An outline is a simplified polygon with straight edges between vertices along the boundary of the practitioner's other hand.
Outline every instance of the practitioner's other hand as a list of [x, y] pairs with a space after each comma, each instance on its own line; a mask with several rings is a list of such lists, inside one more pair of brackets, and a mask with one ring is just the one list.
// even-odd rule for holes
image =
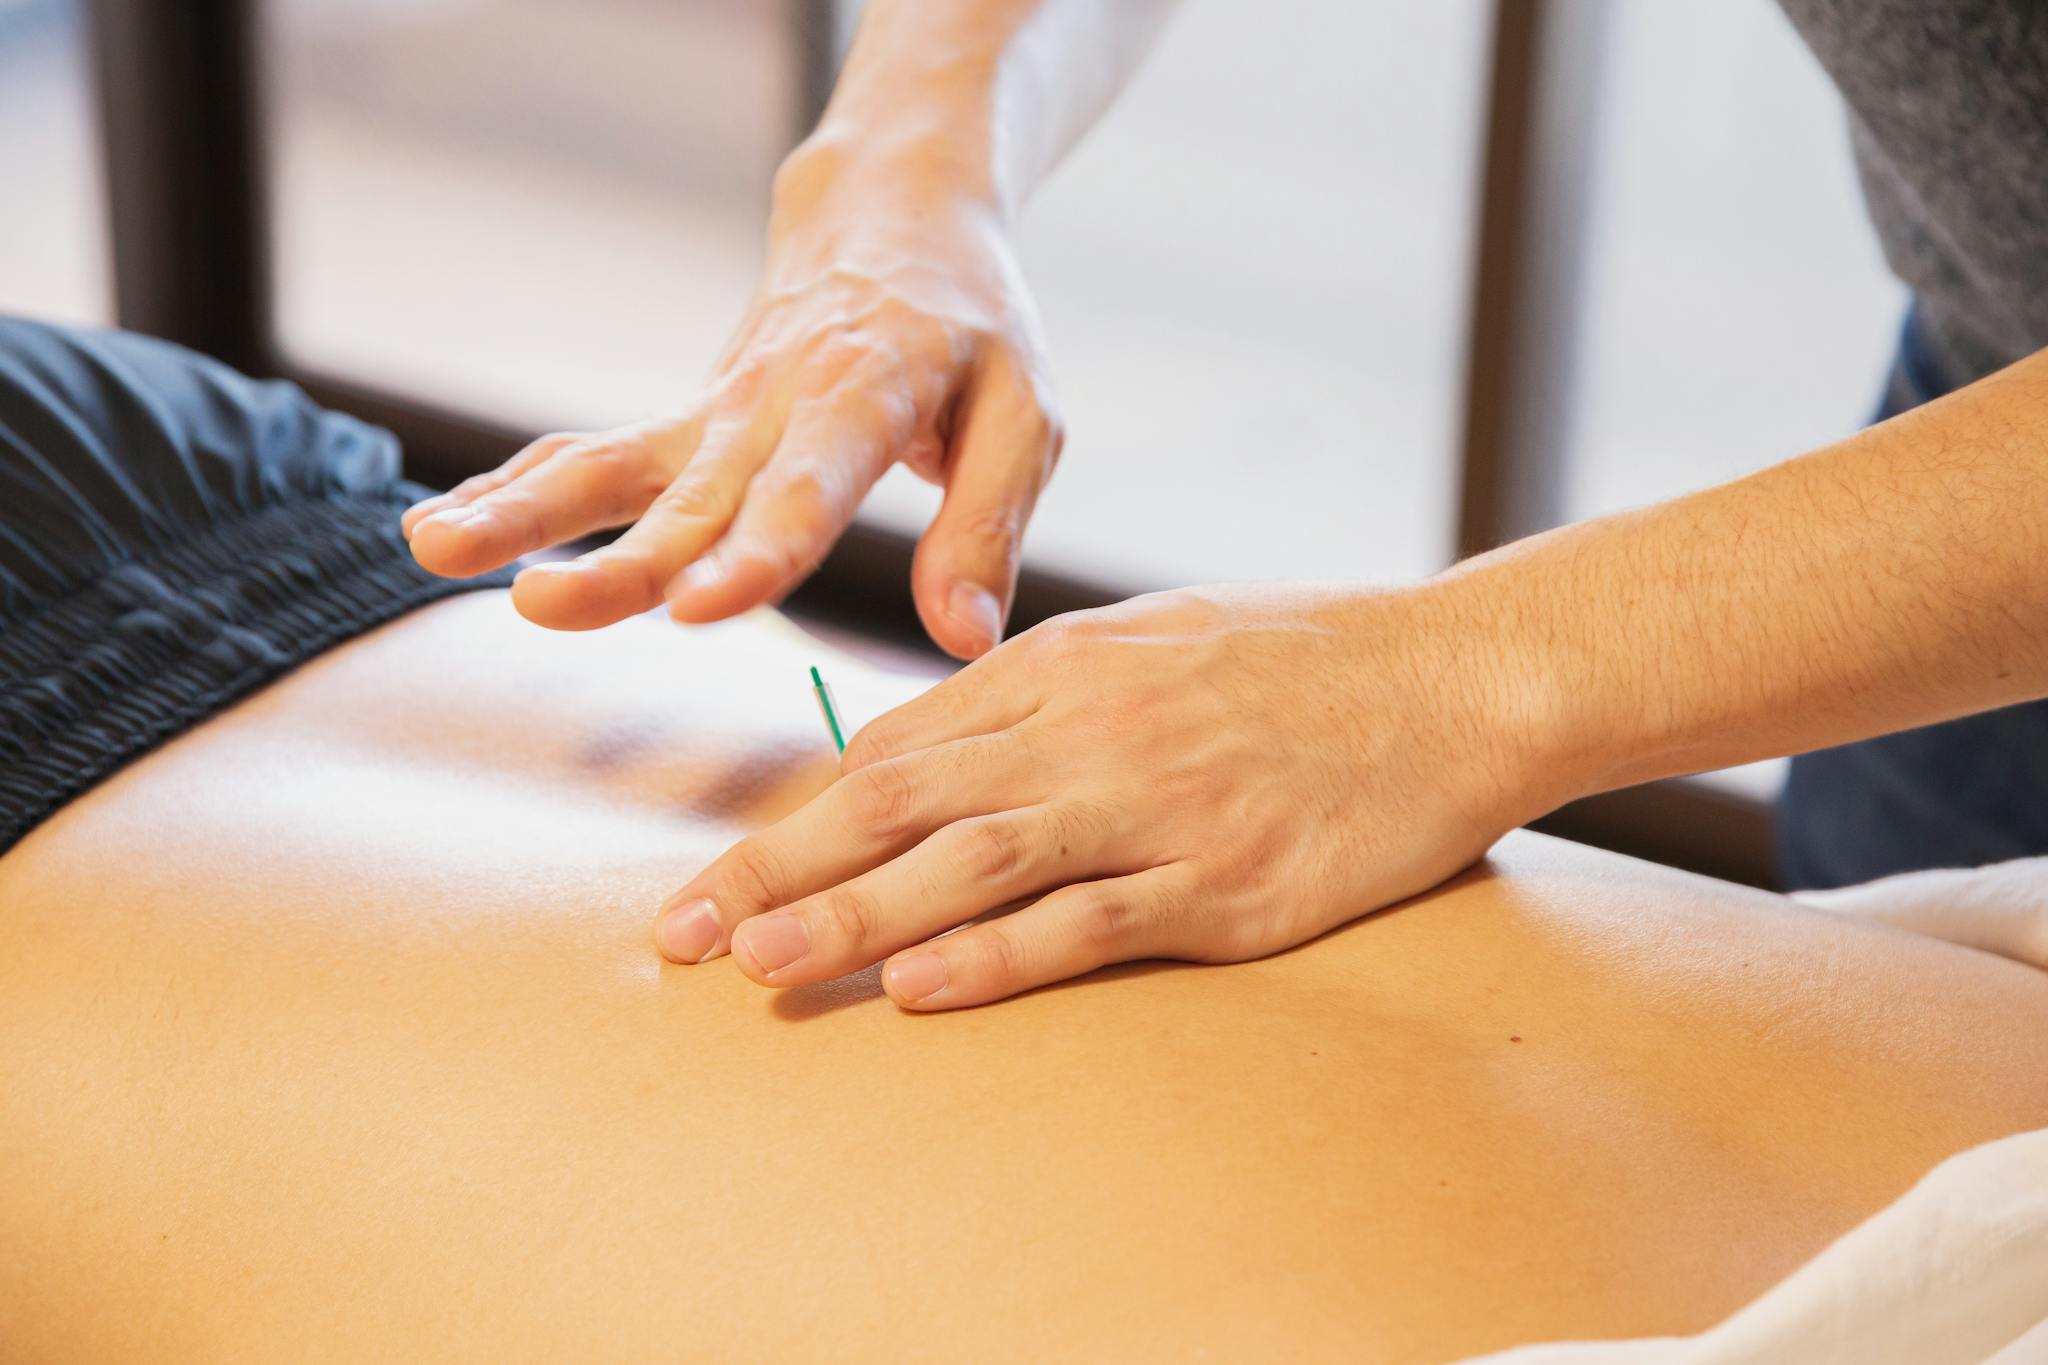
[[[1027, 632], [860, 731], [845, 751], [841, 778], [805, 807], [734, 846], [668, 900], [654, 932], [664, 955], [696, 962], [727, 951], [754, 981], [782, 988], [834, 977], [888, 957], [883, 986], [899, 1004], [925, 1010], [980, 1004], [1117, 961], [1157, 957], [1224, 963], [1271, 953], [1439, 882], [1477, 859], [1501, 834], [1565, 797], [1537, 760], [1541, 697], [1487, 646], [1487, 626], [1430, 588], [1394, 592], [1292, 586], [1182, 590], [1058, 619]], [[1024, 908], [947, 933], [1020, 900]]]
[[1062, 445], [1038, 346], [1033, 306], [1019, 275], [1000, 214], [986, 195], [964, 194], [942, 166], [899, 159], [875, 165], [821, 138], [792, 156], [777, 177], [767, 268], [753, 303], [700, 395], [678, 415], [599, 433], [547, 435], [498, 468], [410, 509], [402, 522], [418, 562], [435, 573], [470, 576], [607, 526], [636, 523], [613, 543], [574, 559], [524, 569], [512, 590], [517, 609], [540, 625], [569, 630], [601, 627], [662, 603], [680, 621], [716, 621], [787, 594], [820, 563], [876, 480], [898, 460], [947, 491], [913, 563], [913, 591], [924, 623], [938, 644], [959, 657], [979, 656], [1002, 637], [1026, 523]]

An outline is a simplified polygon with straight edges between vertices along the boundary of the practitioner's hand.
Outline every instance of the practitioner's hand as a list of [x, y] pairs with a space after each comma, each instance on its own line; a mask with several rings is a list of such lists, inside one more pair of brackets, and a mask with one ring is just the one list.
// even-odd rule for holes
[[858, 165], [826, 141], [794, 154], [778, 177], [767, 268], [754, 302], [701, 393], [679, 414], [606, 432], [548, 435], [502, 465], [408, 511], [403, 524], [419, 563], [437, 573], [470, 576], [604, 527], [637, 522], [613, 544], [571, 560], [528, 567], [515, 582], [512, 600], [528, 619], [559, 629], [597, 628], [663, 603], [678, 621], [709, 622], [782, 597], [813, 570], [847, 526], [870, 487], [896, 461], [946, 488], [944, 504], [920, 543], [913, 570], [914, 597], [931, 636], [955, 656], [976, 657], [1002, 637], [1026, 521], [1061, 449], [1032, 312], [997, 210], [957, 190], [941, 165]]
[[[668, 900], [655, 927], [658, 946], [671, 960], [698, 961], [729, 950], [746, 976], [778, 988], [831, 978], [889, 957], [882, 982], [897, 1003], [926, 1010], [983, 1003], [1117, 961], [1155, 957], [1226, 963], [1271, 953], [1438, 882], [1479, 858], [1498, 836], [1566, 796], [1536, 761], [1540, 697], [1488, 647], [1486, 625], [1431, 588], [1387, 593], [1333, 588], [1263, 587], [1176, 591], [1059, 619], [1014, 639], [917, 699], [865, 726], [846, 749], [842, 778], [803, 808], [733, 847]], [[1035, 897], [1025, 908], [946, 935], [986, 912]]]

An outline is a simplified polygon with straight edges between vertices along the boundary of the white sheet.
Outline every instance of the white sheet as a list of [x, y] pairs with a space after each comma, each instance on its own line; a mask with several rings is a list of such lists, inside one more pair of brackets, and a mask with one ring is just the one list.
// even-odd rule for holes
[[[1525, 1346], [1482, 1358], [1487, 1365], [1859, 1365], [2048, 1365], [2048, 1128], [1980, 1146], [1943, 1162], [1899, 1200], [1851, 1231], [1787, 1279], [1719, 1325], [1695, 1337]], [[1801, 900], [1824, 910], [1949, 939], [2048, 970], [2048, 859], [2028, 859], [1970, 872], [1945, 871], [1911, 874], [1840, 891], [1800, 895]]]
[[1523, 1347], [1483, 1358], [1489, 1365], [1752, 1365], [1985, 1365], [2024, 1365], [2048, 1359], [2048, 1129], [1990, 1143], [1945, 1161], [1896, 1203], [1868, 1220], [1746, 1308], [1700, 1336]]

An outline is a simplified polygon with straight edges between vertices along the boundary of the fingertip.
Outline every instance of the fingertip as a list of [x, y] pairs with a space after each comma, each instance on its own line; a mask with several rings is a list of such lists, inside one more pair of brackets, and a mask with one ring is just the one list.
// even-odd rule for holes
[[402, 514], [400, 526], [402, 536], [409, 542], [420, 521], [453, 504], [452, 495], [443, 493], [420, 501], [409, 508]]
[[730, 939], [730, 951], [733, 962], [748, 979], [759, 985], [770, 986], [775, 984], [748, 941], [754, 921], [750, 919], [736, 928]]
[[530, 622], [554, 630], [573, 631], [597, 628], [611, 622], [592, 607], [585, 579], [589, 576], [561, 564], [549, 563], [525, 568], [514, 579], [511, 596], [515, 610]]
[[991, 646], [985, 639], [979, 639], [967, 634], [948, 617], [921, 613], [929, 638], [947, 655], [963, 662], [971, 662], [985, 654]]
[[888, 756], [883, 745], [871, 732], [875, 730], [876, 721], [870, 721], [848, 739], [839, 756], [839, 768], [842, 776], [849, 774]]
[[690, 564], [669, 583], [663, 597], [670, 618], [682, 624], [705, 624], [729, 618], [768, 600], [775, 587], [771, 577], [757, 561], [714, 554]]
[[550, 629], [576, 631], [596, 629], [621, 621], [656, 604], [647, 597], [644, 581], [636, 582], [632, 575], [610, 572], [604, 563], [587, 559], [542, 562], [522, 570], [512, 583], [513, 607], [526, 619]]
[[714, 560], [706, 558], [693, 562], [672, 578], [664, 589], [664, 608], [673, 621], [685, 624], [701, 624], [717, 618], [701, 614], [702, 600], [715, 592], [722, 575]]
[[943, 956], [936, 951], [926, 948], [905, 953], [886, 962], [882, 974], [883, 988], [892, 1000], [903, 1008], [922, 1011], [947, 1008], [954, 1002], [949, 1000], [951, 981], [950, 970]]
[[981, 585], [962, 579], [919, 596], [919, 613], [932, 640], [954, 658], [970, 661], [988, 653], [1001, 640], [1006, 610], [998, 597]]
[[953, 585], [948, 596], [947, 614], [954, 623], [960, 627], [965, 637], [979, 646], [980, 652], [991, 648], [1001, 635], [1004, 612], [996, 595], [979, 584], [963, 579]]
[[495, 566], [479, 562], [479, 532], [483, 527], [478, 509], [470, 506], [456, 506], [440, 509], [421, 518], [415, 523], [409, 542], [415, 559], [428, 571], [444, 576], [469, 576]]
[[666, 908], [658, 915], [653, 930], [656, 947], [663, 957], [678, 964], [700, 964], [714, 959], [726, 951], [722, 942], [723, 934], [714, 906], [708, 900], [699, 899]]

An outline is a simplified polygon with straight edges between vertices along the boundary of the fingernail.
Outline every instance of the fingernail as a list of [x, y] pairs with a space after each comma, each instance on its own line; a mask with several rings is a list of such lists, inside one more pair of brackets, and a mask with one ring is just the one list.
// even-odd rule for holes
[[748, 920], [734, 933], [733, 948], [735, 953], [745, 953], [761, 975], [770, 975], [798, 961], [810, 950], [810, 935], [802, 919], [793, 914], [771, 914]]
[[948, 613], [954, 621], [992, 645], [1000, 638], [1001, 618], [999, 605], [995, 597], [979, 585], [963, 580], [955, 584], [949, 596]]
[[720, 583], [727, 576], [723, 567], [716, 559], [701, 559], [690, 564], [673, 580], [666, 597], [670, 601], [683, 594], [702, 590]]
[[720, 924], [713, 904], [709, 900], [699, 899], [664, 911], [657, 921], [655, 932], [657, 945], [665, 957], [681, 963], [700, 963], [714, 954], [720, 934]]
[[891, 962], [885, 969], [885, 987], [890, 995], [906, 1003], [920, 1002], [944, 989], [950, 980], [945, 961], [935, 952], [925, 951]]
[[407, 510], [401, 517], [401, 530], [404, 537], [409, 542], [418, 525], [433, 513], [437, 506], [443, 503], [445, 495], [440, 495], [420, 502]]
[[422, 523], [429, 521], [445, 527], [459, 526], [469, 522], [482, 515], [481, 509], [467, 505], [444, 509], [422, 519]]

